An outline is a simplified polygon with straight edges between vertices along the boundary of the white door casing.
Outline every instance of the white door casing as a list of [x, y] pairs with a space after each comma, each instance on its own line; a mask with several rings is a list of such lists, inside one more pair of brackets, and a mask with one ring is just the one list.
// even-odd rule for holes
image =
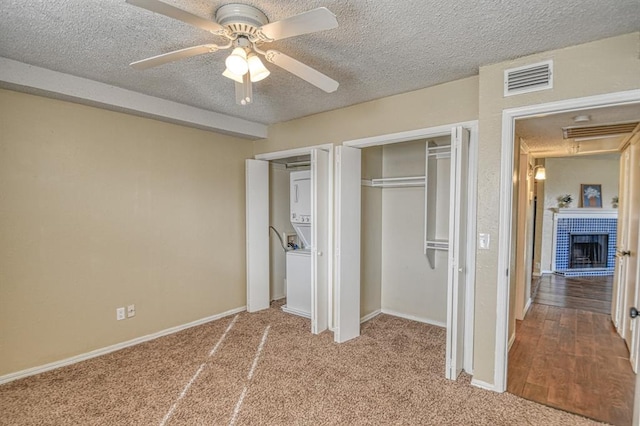
[[584, 111], [591, 108], [608, 107], [620, 105], [630, 105], [640, 103], [640, 89], [626, 91], [551, 102], [542, 104], [524, 106], [506, 109], [502, 111], [502, 132], [501, 155], [500, 188], [500, 207], [498, 245], [497, 290], [496, 304], [497, 310], [495, 336], [493, 383], [475, 382], [479, 386], [499, 392], [506, 392], [507, 384], [508, 334], [509, 302], [509, 281], [510, 272], [508, 268], [510, 261], [512, 224], [511, 220], [513, 159], [515, 126], [516, 119], [521, 119], [535, 116], [541, 114], [550, 114], [574, 111]]
[[311, 294], [311, 325], [312, 333], [318, 334], [327, 329], [328, 325], [328, 306], [329, 284], [328, 257], [329, 199], [329, 161], [330, 157], [329, 152], [314, 148], [311, 152], [311, 189], [312, 238], [313, 242], [311, 252], [311, 281], [312, 285]]
[[335, 155], [336, 190], [336, 247], [334, 252], [335, 258], [335, 285], [334, 306], [335, 314], [334, 341], [341, 343], [356, 337], [360, 335], [360, 242], [361, 192], [361, 153], [359, 149], [343, 146], [336, 148]]
[[466, 278], [467, 224], [467, 194], [469, 159], [469, 132], [460, 126], [452, 128], [451, 159], [449, 241], [449, 266], [447, 300], [447, 318], [446, 375], [448, 379], [455, 380], [462, 370], [464, 357], [464, 337]]
[[247, 159], [245, 167], [246, 181], [246, 246], [247, 312], [254, 312], [268, 308], [270, 299], [269, 288], [269, 197], [269, 163], [266, 161]]

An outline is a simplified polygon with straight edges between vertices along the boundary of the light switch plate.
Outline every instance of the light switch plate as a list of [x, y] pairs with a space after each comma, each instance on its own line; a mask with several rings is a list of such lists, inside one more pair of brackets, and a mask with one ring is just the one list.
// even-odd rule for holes
[[483, 233], [479, 233], [479, 248], [484, 250], [488, 250], [490, 247], [490, 234]]

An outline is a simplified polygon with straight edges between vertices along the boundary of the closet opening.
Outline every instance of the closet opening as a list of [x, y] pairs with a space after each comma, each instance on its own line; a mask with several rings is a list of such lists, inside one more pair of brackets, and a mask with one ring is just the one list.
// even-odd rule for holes
[[332, 145], [291, 150], [258, 155], [255, 159], [246, 160], [247, 284], [247, 311], [253, 312], [268, 308], [271, 301], [284, 299], [281, 309], [289, 314], [311, 319], [311, 331], [316, 334], [326, 330], [329, 326], [331, 279], [331, 219], [330, 215], [332, 198]]
[[[451, 126], [400, 133], [346, 142], [337, 151], [337, 173], [336, 292], [337, 318], [342, 341], [359, 335], [359, 324], [355, 328], [345, 306], [357, 309], [363, 322], [383, 313], [446, 328], [446, 377], [454, 380], [463, 369], [472, 374], [473, 314], [473, 287], [475, 268], [475, 208], [476, 126], [470, 124], [466, 126]], [[358, 187], [354, 186], [351, 171], [357, 169]], [[347, 258], [347, 253], [358, 252], [358, 259]], [[355, 226], [361, 231], [357, 236], [351, 231]], [[356, 207], [352, 200], [355, 196], [360, 201]], [[353, 291], [356, 281], [359, 292]]]

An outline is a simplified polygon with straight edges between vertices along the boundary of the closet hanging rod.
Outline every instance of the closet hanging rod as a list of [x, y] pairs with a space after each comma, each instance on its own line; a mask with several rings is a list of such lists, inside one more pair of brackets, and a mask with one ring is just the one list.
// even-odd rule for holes
[[435, 152], [431, 153], [431, 152], [426, 155], [429, 157], [434, 157], [437, 159], [443, 159], [452, 157], [450, 151], [442, 151], [440, 152]]
[[419, 186], [425, 186], [425, 176], [414, 176], [412, 177], [383, 178], [379, 178], [368, 180], [362, 180], [362, 184], [366, 186], [377, 187], [396, 187]]
[[436, 146], [428, 146], [427, 148], [429, 152], [448, 151], [452, 150], [451, 149], [451, 145], [440, 145]]

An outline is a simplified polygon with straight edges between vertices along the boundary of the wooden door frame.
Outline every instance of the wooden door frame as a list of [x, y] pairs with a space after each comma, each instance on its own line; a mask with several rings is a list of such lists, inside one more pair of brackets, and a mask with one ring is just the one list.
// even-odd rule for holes
[[[511, 236], [514, 226], [511, 222], [513, 190], [512, 192], [513, 157], [515, 146], [515, 123], [516, 119], [530, 118], [540, 114], [554, 114], [573, 111], [580, 111], [596, 108], [628, 105], [640, 103], [640, 90], [625, 91], [553, 102], [507, 109], [503, 110], [502, 119], [502, 134], [501, 157], [499, 234], [497, 278], [497, 308], [493, 391], [506, 392], [507, 383], [509, 299], [509, 291], [511, 251]], [[507, 270], [506, 274], [500, 273]]]

